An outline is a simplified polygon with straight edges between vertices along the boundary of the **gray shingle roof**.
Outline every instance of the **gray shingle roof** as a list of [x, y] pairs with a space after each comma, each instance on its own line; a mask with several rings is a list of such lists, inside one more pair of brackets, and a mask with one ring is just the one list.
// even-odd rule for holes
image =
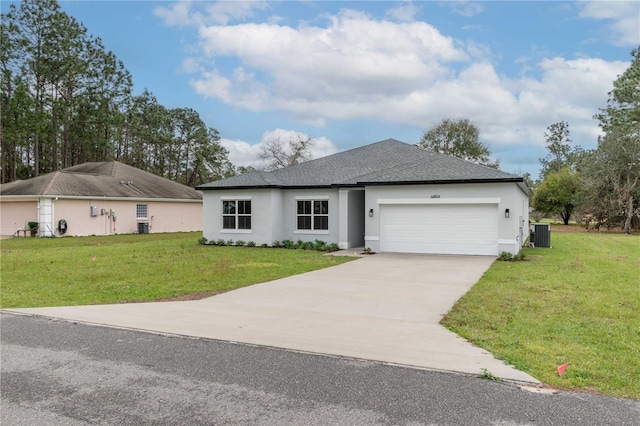
[[269, 172], [260, 171], [236, 176], [201, 185], [196, 189], [232, 189], [258, 187], [278, 187], [293, 188], [337, 186], [351, 186], [459, 182], [485, 182], [502, 181], [519, 182], [523, 179], [512, 174], [466, 161], [458, 158], [431, 151], [393, 139], [382, 141], [285, 168]]
[[134, 198], [158, 198], [182, 200], [202, 200], [202, 194], [194, 189], [116, 161], [109, 162], [90, 162], [77, 165], [55, 172], [29, 179], [0, 185], [0, 195], [47, 196], [125, 197]]

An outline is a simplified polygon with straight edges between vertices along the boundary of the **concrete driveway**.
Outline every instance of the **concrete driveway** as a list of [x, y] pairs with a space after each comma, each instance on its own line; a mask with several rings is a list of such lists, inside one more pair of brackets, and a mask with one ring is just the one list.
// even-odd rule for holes
[[441, 326], [439, 321], [458, 299], [471, 288], [494, 261], [494, 257], [472, 256], [445, 256], [398, 254], [376, 254], [337, 266], [239, 289], [198, 301], [166, 302], [46, 308], [10, 309], [5, 311], [66, 319], [86, 323], [238, 342], [317, 353], [351, 357], [432, 369], [478, 374], [484, 369], [504, 379], [520, 382], [539, 383], [536, 379], [507, 365]]

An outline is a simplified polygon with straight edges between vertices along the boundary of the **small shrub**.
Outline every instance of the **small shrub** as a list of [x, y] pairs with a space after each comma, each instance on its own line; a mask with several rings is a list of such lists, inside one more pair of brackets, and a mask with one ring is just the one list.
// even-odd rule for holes
[[275, 240], [272, 245], [272, 247], [277, 248], [281, 247], [281, 242], [277, 240]]
[[513, 259], [513, 255], [510, 252], [502, 251], [498, 257], [499, 262], [500, 261], [510, 261]]
[[268, 244], [267, 243], [263, 243], [259, 246], [262, 248], [268, 248]]
[[299, 239], [295, 244], [295, 247], [293, 248], [303, 248], [305, 243], [303, 240]]
[[522, 251], [518, 252], [513, 258], [514, 261], [521, 261], [525, 260], [527, 254]]
[[256, 243], [253, 241], [248, 241], [247, 244], [248, 247], [256, 247]]
[[324, 241], [316, 239], [314, 245], [314, 249], [318, 251], [326, 251], [327, 249], [327, 245]]
[[35, 237], [38, 231], [39, 227], [39, 222], [31, 221], [27, 224], [30, 231], [31, 236], [34, 237]]
[[366, 247], [363, 249], [363, 253], [366, 254], [370, 254], [372, 253], [372, 249], [370, 247]]
[[241, 240], [239, 240], [235, 242], [235, 245], [238, 246], [244, 246], [246, 244], [245, 241]]
[[293, 241], [289, 240], [285, 240], [282, 242], [282, 246], [288, 249], [292, 249], [295, 248]]
[[315, 250], [316, 248], [316, 244], [315, 246], [314, 242], [308, 241], [303, 244], [301, 248], [305, 250]]
[[331, 252], [338, 251], [339, 249], [339, 247], [337, 243], [330, 243], [328, 247], [328, 251]]
[[224, 246], [226, 245], [226, 241], [223, 239], [218, 239], [215, 244], [219, 246]]
[[198, 244], [203, 245], [207, 245], [208, 243], [208, 242], [207, 238], [203, 237], [202, 237], [198, 239]]
[[235, 245], [234, 244], [234, 240], [231, 239], [226, 241], [226, 245], [231, 246]]

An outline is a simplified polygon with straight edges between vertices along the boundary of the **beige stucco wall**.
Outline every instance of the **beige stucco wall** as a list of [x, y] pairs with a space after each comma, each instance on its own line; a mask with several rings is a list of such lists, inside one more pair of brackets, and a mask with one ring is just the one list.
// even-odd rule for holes
[[[187, 202], [144, 200], [73, 199], [65, 198], [52, 199], [52, 222], [47, 224], [41, 223], [41, 228], [52, 229], [54, 235], [58, 236], [58, 224], [61, 219], [67, 220], [67, 231], [65, 235], [81, 236], [94, 235], [105, 235], [121, 233], [138, 233], [138, 222], [148, 222], [150, 233], [202, 231], [202, 202]], [[3, 200], [0, 204], [1, 209], [2, 235], [13, 235], [16, 230], [24, 226], [25, 221], [38, 221], [38, 206], [43, 203], [36, 201], [11, 201]], [[147, 204], [148, 210], [147, 218], [136, 218], [136, 204]], [[91, 216], [91, 206], [97, 208], [97, 216]]]
[[[203, 208], [202, 202], [194, 203], [168, 203], [157, 202], [153, 203], [149, 203], [150, 229], [151, 233], [202, 231], [203, 227]], [[132, 216], [135, 217], [135, 205]]]
[[0, 236], [11, 236], [15, 234], [18, 229], [24, 229], [27, 222], [34, 221], [38, 221], [37, 201], [26, 201], [4, 202], [0, 201]]

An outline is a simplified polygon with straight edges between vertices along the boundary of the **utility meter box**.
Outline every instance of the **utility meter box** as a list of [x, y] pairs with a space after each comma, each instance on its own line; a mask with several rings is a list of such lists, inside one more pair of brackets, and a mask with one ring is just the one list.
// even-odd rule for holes
[[90, 209], [90, 215], [93, 217], [98, 216], [98, 207], [96, 206], [91, 206]]

